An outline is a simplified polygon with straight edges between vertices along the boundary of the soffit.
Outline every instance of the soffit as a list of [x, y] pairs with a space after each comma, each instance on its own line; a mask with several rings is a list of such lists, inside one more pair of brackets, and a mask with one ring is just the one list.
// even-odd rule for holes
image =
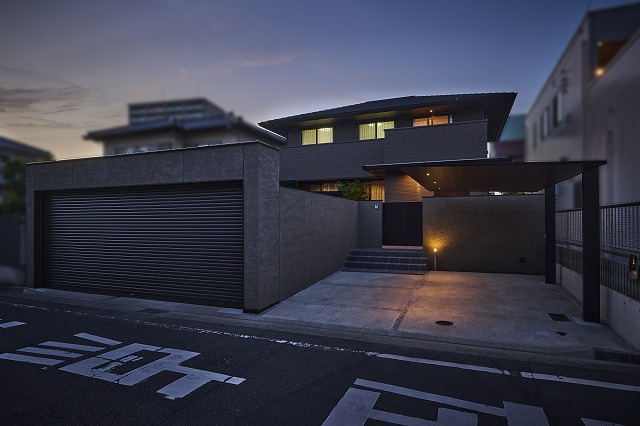
[[433, 191], [465, 191], [482, 192], [489, 191], [512, 192], [536, 192], [606, 164], [606, 161], [573, 161], [551, 162], [514, 162], [509, 159], [475, 159], [471, 160], [441, 161], [414, 163], [382, 164], [365, 166], [362, 168], [377, 176], [383, 176], [387, 173], [403, 173], [410, 176], [428, 190]]

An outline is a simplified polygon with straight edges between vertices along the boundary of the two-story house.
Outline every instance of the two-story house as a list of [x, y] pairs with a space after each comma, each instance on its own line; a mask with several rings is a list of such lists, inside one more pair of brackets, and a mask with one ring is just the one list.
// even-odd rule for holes
[[416, 202], [427, 196], [461, 195], [437, 191], [429, 192], [407, 175], [388, 173], [383, 177], [377, 177], [362, 169], [363, 165], [430, 161], [487, 158], [487, 143], [499, 139], [515, 99], [516, 93], [479, 93], [435, 96], [413, 96], [373, 101], [261, 122], [259, 125], [287, 139], [287, 146], [282, 149], [280, 159], [280, 180], [283, 185], [316, 192], [337, 191], [337, 181], [357, 179], [367, 183], [372, 199], [388, 202]]
[[285, 145], [285, 139], [275, 134], [246, 121], [230, 112], [225, 111], [205, 98], [188, 99], [130, 104], [128, 108], [129, 124], [118, 127], [88, 132], [83, 139], [102, 142], [104, 155], [110, 155], [193, 147], [259, 140], [276, 147]]

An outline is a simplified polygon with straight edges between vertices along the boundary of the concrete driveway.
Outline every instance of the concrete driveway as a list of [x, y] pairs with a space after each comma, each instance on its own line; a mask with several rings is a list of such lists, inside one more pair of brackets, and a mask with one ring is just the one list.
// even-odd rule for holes
[[258, 321], [281, 321], [301, 325], [404, 337], [412, 337], [434, 341], [555, 354], [569, 354], [593, 356], [593, 349], [625, 352], [633, 349], [605, 325], [582, 322], [581, 308], [561, 286], [544, 284], [542, 276], [434, 271], [424, 275], [405, 275], [339, 271], [259, 315]]

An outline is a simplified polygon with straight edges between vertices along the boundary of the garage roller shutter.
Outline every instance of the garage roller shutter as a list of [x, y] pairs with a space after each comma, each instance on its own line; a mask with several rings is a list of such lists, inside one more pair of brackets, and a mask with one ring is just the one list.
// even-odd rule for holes
[[217, 183], [80, 190], [42, 193], [42, 286], [65, 290], [127, 295], [239, 308], [243, 308], [243, 199], [242, 182]]

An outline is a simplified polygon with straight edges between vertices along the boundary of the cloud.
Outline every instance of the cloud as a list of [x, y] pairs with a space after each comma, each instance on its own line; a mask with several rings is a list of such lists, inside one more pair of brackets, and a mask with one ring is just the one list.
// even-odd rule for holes
[[0, 66], [0, 110], [3, 114], [3, 127], [39, 127], [58, 128], [71, 127], [72, 116], [92, 102], [92, 91], [79, 85], [74, 84], [49, 74], [37, 71], [30, 67], [21, 65], [11, 58], [2, 56]]

